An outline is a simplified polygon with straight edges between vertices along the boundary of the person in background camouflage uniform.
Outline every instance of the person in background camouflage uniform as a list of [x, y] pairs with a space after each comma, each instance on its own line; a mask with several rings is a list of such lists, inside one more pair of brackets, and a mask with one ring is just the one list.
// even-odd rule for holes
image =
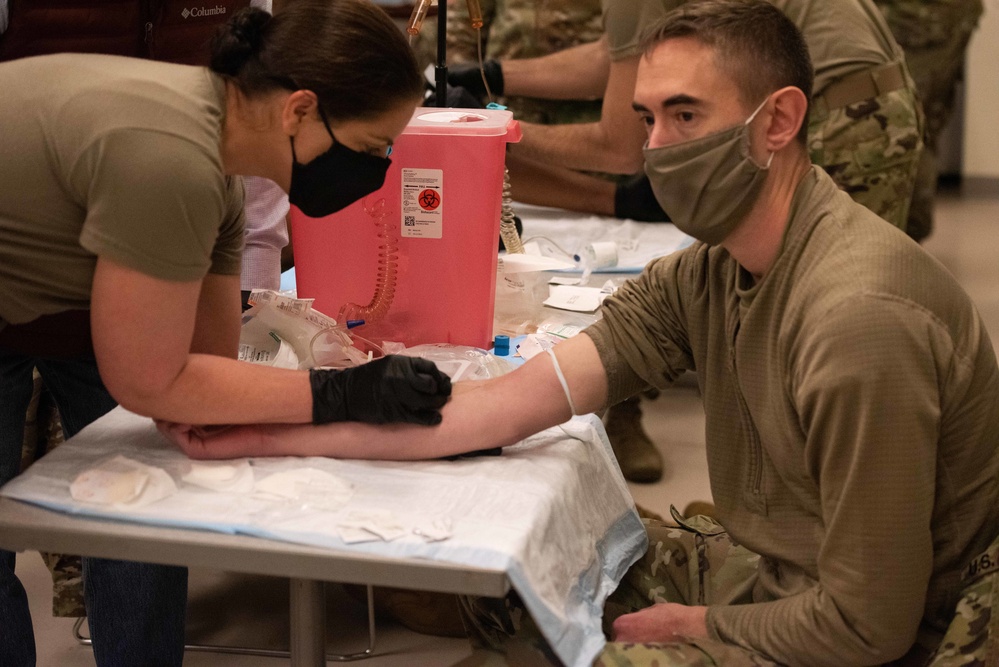
[[[803, 30], [816, 72], [815, 109], [809, 146], [813, 161], [827, 169], [842, 190], [896, 226], [905, 227], [914, 179], [922, 148], [923, 120], [914, 83], [905, 67], [903, 53], [873, 0], [770, 0]], [[637, 47], [644, 30], [668, 12], [689, 0], [603, 0], [604, 35], [611, 69], [592, 68], [592, 79], [602, 78], [605, 89], [620, 91], [614, 98], [605, 95], [600, 122], [566, 127], [523, 125], [523, 140], [511, 149], [513, 156], [576, 170], [609, 170], [624, 174], [634, 173], [641, 167], [640, 150], [645, 135], [624, 94], [641, 55]], [[646, 220], [662, 220], [662, 210], [646, 211], [646, 186], [629, 189], [630, 182], [618, 184], [617, 193], [596, 183], [582, 184], [576, 180], [572, 190], [599, 189], [601, 196], [580, 201], [578, 210]], [[565, 78], [561, 72], [522, 61], [494, 61], [507, 93], [515, 94], [522, 89], [545, 90], [567, 77], [578, 86], [592, 86], [595, 81], [579, 82], [585, 67]], [[553, 184], [536, 181], [528, 203], [566, 206], [565, 185], [552, 175]], [[470, 76], [451, 81], [471, 88], [477, 84]], [[560, 62], [574, 62], [568, 52]], [[850, 33], [844, 36], [844, 26], [850, 26]]]
[[923, 121], [914, 86], [910, 83], [906, 87], [833, 109], [823, 104], [822, 95], [813, 101], [809, 121], [808, 144], [811, 160], [830, 174], [837, 185], [855, 200], [895, 226], [908, 232], [907, 223], [917, 170], [923, 148], [921, 137]]
[[951, 117], [954, 107], [957, 82], [963, 79], [966, 48], [983, 10], [982, 0], [873, 0], [885, 17], [894, 36], [905, 52], [908, 66], [916, 85], [926, 118], [924, 139], [925, 147], [920, 161], [908, 219], [907, 231], [912, 238], [920, 241], [931, 233], [933, 222], [933, 203], [937, 181], [936, 144], [940, 133]]
[[[448, 5], [447, 28], [447, 60], [449, 65], [467, 62], [476, 63], [478, 59], [478, 39], [481, 31], [483, 58], [500, 59], [533, 58], [599, 39], [602, 33], [600, 0], [480, 0], [483, 24], [479, 31], [472, 28], [466, 1], [459, 0]], [[506, 97], [496, 100], [509, 107], [518, 119], [543, 124], [589, 122], [600, 117], [600, 101], [572, 101], [517, 97]], [[436, 61], [436, 18], [427, 18], [414, 45], [422, 67]]]

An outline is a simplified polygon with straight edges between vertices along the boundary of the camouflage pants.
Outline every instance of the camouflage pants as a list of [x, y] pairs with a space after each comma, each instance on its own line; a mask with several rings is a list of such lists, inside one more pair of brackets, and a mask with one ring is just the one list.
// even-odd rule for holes
[[[617, 617], [663, 601], [695, 605], [750, 603], [759, 556], [732, 542], [722, 527], [708, 517], [683, 518], [674, 510], [675, 524], [643, 518], [650, 542], [646, 554], [630, 568], [621, 584], [606, 602], [604, 617], [605, 633]], [[955, 615], [938, 649], [925, 664], [929, 667], [999, 667], [999, 538], [969, 565]], [[514, 593], [503, 600], [461, 597], [462, 616], [473, 645], [498, 651], [505, 656], [501, 663], [523, 667], [559, 664]], [[608, 642], [594, 667], [773, 667], [777, 664], [747, 650], [710, 639], [689, 639], [675, 642], [651, 644]]]
[[962, 582], [964, 586], [953, 618], [938, 649], [928, 663], [928, 667], [956, 667], [960, 665], [969, 665], [977, 667], [999, 667], [999, 536], [988, 550], [970, 563]]
[[913, 87], [909, 86], [841, 108], [828, 109], [819, 101], [812, 105], [809, 122], [808, 145], [812, 162], [823, 167], [836, 183], [855, 200], [900, 229], [906, 230], [909, 209], [914, 190], [916, 175], [923, 147], [923, 116]]
[[[710, 518], [701, 516], [684, 519], [674, 510], [672, 523], [644, 520], [649, 538], [649, 547], [645, 555], [630, 568], [621, 584], [605, 605], [604, 623], [606, 632], [618, 616], [637, 611], [656, 603], [671, 602], [693, 605], [736, 604], [750, 602], [759, 557], [731, 540], [722, 527]], [[636, 667], [650, 665], [665, 667], [704, 667], [718, 665], [738, 667], [768, 667], [776, 664], [749, 651], [711, 639], [686, 639], [681, 641], [652, 644], [609, 642], [595, 664], [600, 667]]]
[[[759, 557], [731, 541], [723, 528], [708, 517], [683, 518], [674, 510], [676, 524], [643, 518], [649, 538], [649, 547], [645, 555], [630, 568], [621, 584], [605, 605], [604, 621], [606, 633], [615, 618], [661, 602], [675, 602], [692, 605], [733, 604], [749, 601]], [[559, 665], [559, 661], [553, 656], [517, 597], [512, 595], [502, 600], [463, 597], [461, 602], [463, 618], [473, 645], [502, 652], [510, 665]], [[689, 639], [670, 643], [642, 644], [609, 642], [594, 664], [598, 667], [635, 667], [656, 665], [660, 667], [705, 667], [719, 665], [738, 667], [771, 667], [775, 664], [749, 651], [710, 639]]]
[[874, 0], [885, 17], [894, 36], [905, 52], [906, 61], [916, 85], [926, 117], [925, 150], [920, 162], [914, 195], [909, 215], [907, 233], [919, 241], [932, 231], [932, 207], [937, 183], [936, 142], [939, 134], [950, 118], [954, 109], [957, 83], [963, 78], [965, 55], [970, 38], [983, 11], [982, 0], [949, 0], [934, 2], [914, 2], [910, 0]]

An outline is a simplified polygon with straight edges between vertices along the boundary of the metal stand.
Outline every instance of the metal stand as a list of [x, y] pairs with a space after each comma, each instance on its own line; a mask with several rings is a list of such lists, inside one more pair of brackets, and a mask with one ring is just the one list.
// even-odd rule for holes
[[447, 107], [447, 72], [446, 49], [447, 14], [447, 0], [438, 0], [437, 5], [438, 10], [437, 19], [437, 59], [435, 68], [436, 107], [441, 108]]
[[[290, 647], [289, 651], [257, 648], [234, 647], [219, 645], [185, 644], [185, 651], [208, 652], [282, 658], [290, 658], [293, 667], [303, 667], [307, 665], [325, 665], [326, 661], [347, 662], [368, 658], [374, 655], [376, 637], [373, 586], [366, 586], [368, 614], [369, 644], [364, 651], [346, 654], [325, 654], [325, 623], [326, 619], [324, 582], [299, 579], [290, 579]], [[76, 619], [73, 628], [74, 637], [78, 644], [92, 647], [92, 639], [82, 636], [81, 629], [87, 617]], [[309, 636], [311, 628], [321, 628], [310, 641]]]

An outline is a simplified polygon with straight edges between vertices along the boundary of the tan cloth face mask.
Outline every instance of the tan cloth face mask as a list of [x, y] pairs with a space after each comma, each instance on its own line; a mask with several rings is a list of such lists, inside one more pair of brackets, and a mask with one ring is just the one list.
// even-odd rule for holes
[[713, 246], [721, 243], [745, 218], [759, 196], [774, 154], [771, 153], [766, 165], [760, 166], [753, 161], [750, 152], [749, 126], [767, 102], [768, 96], [744, 122], [726, 130], [686, 142], [655, 148], [644, 147], [645, 169], [657, 200], [677, 228], [696, 239]]

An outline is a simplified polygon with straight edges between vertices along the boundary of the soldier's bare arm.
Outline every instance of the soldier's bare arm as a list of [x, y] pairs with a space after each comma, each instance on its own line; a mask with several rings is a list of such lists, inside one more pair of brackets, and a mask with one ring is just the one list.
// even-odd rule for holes
[[564, 209], [609, 216], [614, 216], [615, 184], [611, 181], [552, 165], [509, 155], [506, 164], [510, 171], [513, 196], [518, 201], [530, 204], [556, 207]]
[[[197, 459], [221, 459], [248, 456], [327, 456], [343, 458], [401, 460], [408, 459], [428, 459], [515, 443], [532, 434], [565, 421], [571, 416], [569, 403], [549, 355], [542, 353], [515, 371], [495, 379], [457, 384], [449, 402], [442, 410], [443, 422], [433, 428], [396, 424], [379, 426], [357, 422], [341, 422], [319, 426], [269, 425], [235, 427], [219, 431], [163, 422], [158, 423], [159, 430], [191, 457]], [[560, 344], [555, 351], [577, 415], [601, 409], [607, 401], [607, 376], [596, 347], [587, 335], [579, 335]]]
[[604, 92], [609, 76], [610, 62], [605, 39], [595, 41], [569, 48], [544, 56], [533, 58], [502, 60], [504, 95], [549, 99], [586, 100], [600, 99]]
[[572, 169], [624, 174], [632, 174], [641, 169], [643, 164], [642, 147], [646, 137], [644, 126], [632, 107], [632, 103], [639, 56], [609, 63], [607, 83], [604, 91], [600, 121], [592, 123], [553, 125], [539, 125], [522, 123], [523, 137], [521, 142], [511, 147], [511, 154]]

